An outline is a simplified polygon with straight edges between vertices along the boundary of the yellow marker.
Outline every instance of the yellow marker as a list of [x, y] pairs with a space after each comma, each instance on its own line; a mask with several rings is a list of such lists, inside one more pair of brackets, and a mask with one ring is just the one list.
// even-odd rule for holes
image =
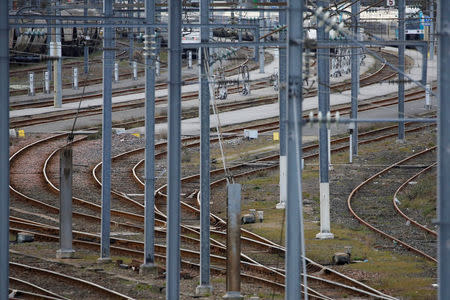
[[273, 139], [274, 141], [278, 141], [279, 139], [279, 132], [273, 132]]
[[135, 133], [131, 134], [139, 138], [140, 136], [140, 134], [138, 133]]
[[18, 136], [24, 138], [25, 137], [25, 133], [24, 130], [18, 130]]

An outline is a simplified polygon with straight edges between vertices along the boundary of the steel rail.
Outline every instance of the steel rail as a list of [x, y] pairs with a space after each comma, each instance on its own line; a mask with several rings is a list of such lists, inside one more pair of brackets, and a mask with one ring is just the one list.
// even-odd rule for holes
[[436, 263], [438, 261], [433, 257], [418, 249], [379, 229], [372, 225], [368, 222], [363, 219], [356, 213], [352, 207], [351, 202], [353, 197], [359, 189], [376, 178], [385, 173], [393, 168], [398, 166], [408, 161], [435, 150], [436, 146], [422, 151], [401, 160], [387, 167], [373, 175], [358, 185], [350, 194], [347, 200], [347, 205], [349, 210], [354, 217], [361, 223], [373, 231], [377, 232], [382, 236], [391, 240], [395, 241], [403, 246], [409, 250], [426, 258]]

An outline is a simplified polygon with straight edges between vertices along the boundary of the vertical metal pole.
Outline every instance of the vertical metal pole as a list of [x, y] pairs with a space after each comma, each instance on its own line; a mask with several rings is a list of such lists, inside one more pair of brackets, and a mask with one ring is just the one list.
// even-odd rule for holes
[[426, 85], [427, 79], [427, 71], [428, 63], [427, 50], [428, 52], [427, 46], [424, 46], [421, 48], [422, 52], [422, 72], [421, 83], [424, 85]]
[[[320, 180], [320, 232], [316, 234], [316, 238], [321, 239], [330, 239], [334, 237], [330, 230], [330, 203], [329, 180], [329, 159], [328, 130], [325, 122], [319, 123], [319, 150]], [[318, 71], [318, 90], [319, 110], [324, 117], [329, 110], [329, 86], [328, 82], [329, 76], [329, 62], [330, 52], [329, 48], [320, 47], [317, 51]], [[325, 26], [323, 25], [318, 27], [317, 36], [318, 41], [328, 41], [328, 33], [325, 32]], [[317, 7], [325, 7], [327, 3], [321, 0], [317, 0]]]
[[243, 299], [240, 292], [240, 254], [241, 250], [240, 237], [240, 224], [241, 220], [240, 216], [241, 206], [241, 184], [228, 184], [227, 187], [227, 250], [227, 266], [226, 289], [226, 293], [223, 299], [230, 299], [234, 300]]
[[[279, 55], [279, 121], [280, 135], [279, 139], [280, 145], [280, 201], [277, 205], [277, 209], [284, 209], [286, 204], [287, 194], [287, 168], [286, 145], [287, 140], [286, 129], [287, 116], [286, 97], [287, 83], [286, 79], [287, 71], [287, 51], [285, 47], [278, 47]], [[286, 25], [287, 13], [282, 9], [279, 13], [279, 25], [282, 26]], [[280, 42], [286, 42], [286, 30], [279, 31], [279, 38]]]
[[75, 67], [73, 69], [73, 88], [74, 90], [78, 90], [78, 69], [79, 68]]
[[[110, 218], [111, 184], [111, 151], [112, 109], [112, 82], [111, 77], [113, 61], [112, 40], [112, 27], [104, 27], [103, 54], [103, 104], [102, 137], [102, 188], [101, 233], [101, 255], [99, 260], [106, 261], [110, 261]], [[112, 0], [103, 0], [103, 8], [104, 16], [107, 18], [112, 16]]]
[[[144, 263], [140, 268], [141, 274], [151, 270], [155, 268], [154, 253], [154, 242], [155, 238], [154, 233], [154, 210], [155, 200], [154, 196], [155, 184], [155, 169], [154, 165], [155, 143], [155, 92], [154, 88], [155, 84], [154, 56], [150, 56], [152, 53], [147, 52], [145, 58], [145, 94], [146, 98], [145, 107], [145, 169], [145, 211], [144, 215], [145, 219], [144, 234]], [[145, 16], [147, 24], [153, 24], [155, 21], [155, 0], [145, 0]], [[151, 27], [145, 27], [146, 41], [154, 41], [155, 30]]]
[[288, 60], [288, 75], [287, 79], [288, 83], [287, 112], [288, 112], [287, 127], [287, 192], [286, 215], [286, 281], [285, 300], [300, 299], [301, 295], [300, 284], [302, 265], [301, 253], [303, 252], [302, 240], [303, 236], [302, 207], [301, 180], [301, 170], [300, 166], [301, 150], [300, 144], [302, 135], [300, 123], [299, 123], [302, 113], [302, 79], [303, 43], [303, 0], [288, 0], [288, 50], [287, 54]]
[[190, 49], [188, 52], [188, 69], [192, 69], [192, 52]]
[[[47, 52], [50, 57], [51, 55], [51, 46], [50, 48], [52, 38], [51, 35], [52, 35], [52, 31], [51, 26], [48, 26], [47, 29], [47, 37], [46, 41], [47, 47]], [[52, 60], [48, 60], [47, 63], [47, 71], [49, 75], [49, 80], [51, 80], [52, 66]], [[47, 9], [47, 12], [50, 16], [51, 12], [51, 5], [49, 2]], [[50, 21], [47, 21], [47, 24], [50, 25]]]
[[[133, 54], [134, 46], [134, 33], [132, 28], [129, 28], [128, 30], [129, 44], [129, 62], [131, 65], [134, 58], [134, 52]], [[132, 11], [133, 6], [131, 5], [135, 2], [132, 0], [128, 0], [128, 7], [129, 11], [128, 16], [130, 18], [134, 17]]]
[[168, 4], [169, 20], [168, 29], [169, 33], [168, 56], [169, 82], [168, 91], [168, 163], [168, 201], [167, 210], [168, 214], [167, 229], [166, 282], [166, 300], [175, 300], [179, 299], [180, 285], [179, 287], [180, 273], [180, 179], [181, 174], [180, 165], [181, 157], [180, 153], [181, 141], [180, 137], [181, 133], [181, 34], [181, 19], [182, 13], [180, 0], [169, 0]]
[[114, 65], [114, 81], [115, 83], [119, 82], [119, 66], [118, 62], [115, 62]]
[[[201, 199], [200, 224], [200, 282], [196, 289], [196, 295], [206, 295], [211, 293], [212, 289], [210, 282], [210, 172], [210, 98], [208, 77], [207, 70], [208, 48], [204, 47], [199, 50], [200, 62], [199, 66], [200, 76], [200, 118], [201, 122], [200, 143], [200, 195]], [[200, 21], [201, 25], [207, 25], [209, 22], [209, 0], [200, 0]], [[208, 27], [200, 27], [200, 37], [202, 43], [208, 43], [210, 31]]]
[[45, 71], [44, 74], [44, 93], [49, 94], [50, 92], [50, 73], [47, 71]]
[[0, 300], [8, 300], [9, 278], [9, 168], [9, 109], [7, 109], [9, 106], [9, 48], [8, 1], [0, 1], [0, 102], [2, 109], [0, 111], [0, 197], [0, 285]]
[[137, 65], [137, 62], [135, 61], [132, 62], [133, 74], [133, 78], [131, 79], [136, 80], [138, 79]]
[[[258, 23], [259, 23], [259, 36], [264, 35], [265, 33], [263, 27], [264, 23], [265, 25], [264, 18], [264, 12], [263, 7], [260, 7], [260, 11], [259, 15], [260, 19]], [[264, 47], [262, 46], [260, 47], [259, 48], [259, 73], [264, 73]], [[264, 2], [264, 0], [261, 0], [261, 2]], [[256, 40], [257, 42], [260, 40]]]
[[434, 30], [435, 26], [434, 25], [435, 20], [434, 19], [434, 0], [431, 0], [430, 3], [430, 16], [431, 20], [430, 31], [431, 40], [430, 41], [430, 60], [434, 60], [434, 36], [435, 38]]
[[[258, 19], [253, 19], [252, 22], [256, 27], [255, 31], [254, 40], [257, 42], [259, 42], [260, 36], [260, 28]], [[255, 47], [254, 52], [254, 59], [257, 63], [259, 60], [259, 48], [258, 43]]]
[[[405, 45], [400, 43], [398, 47], [399, 61], [399, 65], [398, 67], [400, 71], [398, 75], [398, 96], [399, 100], [398, 105], [398, 119], [404, 119], [404, 82], [405, 60]], [[398, 29], [399, 37], [399, 41], [401, 42], [405, 41], [405, 0], [399, 0], [398, 3], [399, 28]], [[405, 127], [404, 122], [400, 121], [398, 125], [398, 140], [402, 142], [405, 138]]]
[[[54, 108], [60, 108], [62, 104], [62, 62], [61, 58], [62, 54], [61, 35], [61, 28], [56, 26], [55, 31], [55, 39], [56, 55], [58, 58], [56, 61], [54, 69]], [[60, 8], [57, 8], [55, 12], [57, 16], [61, 15]], [[59, 6], [61, 2], [56, 0], [56, 5]], [[55, 20], [56, 24], [60, 24], [60, 20]]]
[[60, 212], [59, 216], [60, 230], [60, 248], [56, 253], [57, 258], [72, 258], [75, 252], [72, 248], [72, 176], [73, 172], [72, 157], [72, 149], [70, 145], [60, 150]]
[[450, 145], [450, 102], [448, 101], [450, 94], [450, 72], [448, 72], [450, 65], [450, 57], [449, 53], [450, 45], [450, 3], [446, 0], [440, 0], [438, 8], [438, 21], [439, 35], [440, 39], [438, 45], [438, 72], [439, 102], [439, 128], [438, 173], [438, 220], [439, 224], [438, 239], [438, 280], [439, 290], [438, 295], [440, 300], [445, 300], [450, 298], [450, 285], [448, 284], [450, 277], [450, 186], [448, 183], [450, 176], [450, 157], [449, 153]]
[[[359, 88], [360, 72], [359, 49], [354, 46], [351, 49], [351, 118], [357, 119], [358, 113], [358, 100]], [[356, 1], [351, 8], [353, 28], [353, 34], [359, 38], [359, 28], [358, 24], [359, 20], [360, 2]], [[358, 125], [356, 122], [352, 132], [352, 141], [351, 146], [353, 155], [358, 155]]]
[[34, 74], [33, 72], [29, 72], [29, 91], [28, 95], [30, 96], [34, 96], [35, 95], [34, 86]]
[[[86, 41], [87, 33], [88, 33], [87, 28], [84, 28], [83, 30], [85, 38], [84, 49], [84, 74], [87, 74], [89, 69], [88, 61], [89, 59], [89, 48], [87, 45], [87, 39]], [[84, 0], [84, 16], [85, 18], [88, 14], [88, 4], [87, 0]]]

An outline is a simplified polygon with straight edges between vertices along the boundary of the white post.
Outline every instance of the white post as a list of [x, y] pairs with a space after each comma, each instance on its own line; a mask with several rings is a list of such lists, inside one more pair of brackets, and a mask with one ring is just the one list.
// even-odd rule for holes
[[118, 62], [115, 62], [114, 65], [114, 81], [115, 83], [119, 82], [119, 67]]
[[431, 108], [431, 89], [430, 84], [427, 84], [426, 87], [425, 107], [428, 110], [432, 109]]
[[44, 73], [44, 93], [49, 94], [50, 92], [50, 80], [49, 73], [50, 72], [46, 71]]
[[327, 134], [328, 132], [328, 153], [329, 163], [329, 167], [330, 171], [332, 169], [331, 156], [331, 129], [328, 129]]
[[188, 69], [192, 69], [192, 52], [190, 49], [188, 52]]
[[78, 90], [78, 69], [79, 68], [75, 67], [73, 69], [73, 88], [74, 90]]
[[156, 71], [156, 76], [159, 76], [160, 74], [160, 64], [159, 57], [158, 57], [155, 63]]
[[280, 177], [279, 181], [280, 193], [280, 202], [276, 204], [276, 209], [285, 209], [287, 197], [287, 156], [283, 155], [285, 156], [280, 156], [280, 166], [279, 164], [280, 170]]
[[132, 65], [133, 67], [133, 80], [137, 80], [138, 79], [137, 68], [137, 62], [135, 61], [134, 60]]
[[29, 96], [33, 96], [35, 95], [34, 88], [34, 74], [35, 73], [31, 72], [29, 74]]

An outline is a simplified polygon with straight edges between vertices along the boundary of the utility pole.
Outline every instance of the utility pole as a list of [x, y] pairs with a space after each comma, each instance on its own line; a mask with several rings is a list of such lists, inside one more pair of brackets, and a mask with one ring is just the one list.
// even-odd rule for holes
[[434, 40], [435, 36], [434, 29], [435, 28], [434, 21], [435, 23], [434, 14], [435, 14], [434, 9], [434, 0], [431, 0], [430, 3], [430, 16], [431, 20], [430, 29], [430, 52], [430, 60], [434, 60]]
[[[277, 209], [285, 209], [287, 196], [287, 163], [286, 148], [287, 136], [286, 131], [287, 115], [287, 109], [286, 105], [287, 101], [286, 90], [287, 83], [286, 79], [287, 69], [287, 51], [285, 47], [278, 47], [279, 55], [279, 124], [280, 132], [279, 136], [280, 150], [280, 179], [279, 183], [280, 189], [280, 202], [276, 206]], [[287, 16], [286, 11], [282, 10], [279, 13], [279, 25], [282, 26], [286, 25]], [[280, 42], [286, 42], [286, 30], [281, 30], [279, 33], [279, 38]]]
[[[47, 36], [46, 40], [47, 48], [48, 55], [51, 56], [52, 54], [51, 46], [51, 42], [52, 38], [51, 39], [52, 33], [51, 23], [48, 19], [47, 24], [49, 25], [47, 28]], [[52, 61], [50, 58], [47, 62], [47, 70], [49, 78], [49, 80], [51, 80], [52, 66]], [[51, 2], [48, 2], [47, 7], [47, 12], [50, 16], [51, 14]]]
[[[200, 141], [200, 210], [200, 280], [199, 284], [196, 288], [196, 294], [200, 296], [205, 296], [211, 293], [212, 289], [210, 282], [210, 95], [207, 69], [208, 51], [207, 47], [199, 48], [198, 54], [200, 57], [199, 71], [200, 85], [200, 120], [201, 124]], [[209, 25], [209, 0], [202, 0], [200, 3], [200, 25]], [[208, 43], [210, 31], [208, 27], [202, 26], [200, 32], [201, 43]]]
[[439, 226], [438, 233], [438, 282], [439, 290], [438, 294], [439, 300], [445, 300], [450, 298], [450, 285], [448, 284], [450, 277], [450, 186], [448, 183], [450, 176], [450, 157], [448, 149], [450, 149], [450, 102], [448, 101], [450, 94], [450, 72], [448, 72], [450, 65], [450, 57], [449, 53], [450, 45], [450, 3], [446, 0], [441, 0], [438, 5], [438, 24], [440, 40], [438, 46], [438, 72], [439, 102], [439, 117], [438, 128], [439, 132], [438, 169], [438, 198], [437, 213]]
[[302, 153], [301, 149], [302, 133], [301, 123], [303, 97], [302, 92], [303, 31], [303, 0], [288, 0], [288, 50], [287, 54], [288, 60], [288, 75], [287, 79], [288, 85], [287, 112], [288, 112], [287, 127], [287, 190], [286, 215], [286, 260], [285, 258], [286, 277], [285, 300], [300, 299], [301, 295], [300, 283], [302, 267], [302, 260], [301, 255], [304, 251], [303, 238], [302, 193], [301, 192], [301, 175], [300, 160]]
[[[147, 48], [145, 54], [145, 145], [145, 207], [144, 218], [145, 222], [144, 227], [144, 262], [140, 269], [141, 274], [154, 271], [156, 266], [155, 264], [154, 243], [155, 238], [154, 231], [154, 225], [155, 221], [154, 210], [155, 200], [154, 196], [155, 188], [155, 169], [154, 165], [155, 151], [155, 73], [154, 62], [156, 58], [155, 47], [156, 42], [155, 31], [154, 27], [145, 27], [145, 44], [144, 48]], [[155, 0], [145, 0], [145, 17], [147, 24], [155, 24]]]
[[[321, 239], [331, 239], [335, 236], [331, 233], [330, 224], [330, 202], [329, 179], [329, 159], [328, 130], [325, 122], [321, 122], [319, 125], [319, 149], [320, 179], [320, 232], [316, 234], [316, 238]], [[329, 110], [330, 103], [329, 74], [329, 65], [330, 49], [327, 47], [320, 47], [317, 49], [318, 73], [318, 87], [319, 111], [324, 117]], [[329, 41], [329, 35], [325, 31], [325, 25], [323, 25], [318, 27], [317, 36], [318, 41]], [[317, 6], [320, 7], [326, 8], [327, 2], [321, 0], [317, 0]]]
[[0, 300], [5, 300], [9, 299], [9, 219], [9, 169], [9, 103], [9, 33], [8, 16], [9, 12], [8, 7], [8, 1], [0, 1], [0, 105], [3, 109], [0, 110]]
[[[358, 97], [359, 91], [360, 69], [360, 64], [359, 53], [360, 49], [355, 46], [352, 46], [351, 51], [351, 119], [357, 119], [358, 113]], [[353, 28], [353, 34], [359, 41], [359, 22], [360, 2], [356, 0], [353, 4], [351, 8]], [[351, 134], [351, 138], [352, 140], [351, 145], [352, 151], [352, 155], [358, 155], [358, 124], [354, 123]]]
[[177, 0], [169, 0], [168, 3], [169, 20], [168, 25], [169, 42], [168, 47], [168, 68], [169, 72], [168, 99], [168, 150], [167, 161], [168, 179], [167, 216], [168, 214], [167, 227], [166, 280], [166, 300], [175, 300], [179, 299], [180, 287], [180, 214], [181, 167], [180, 165], [181, 157], [180, 153], [181, 141], [181, 38], [181, 20], [182, 14], [181, 1]]
[[[54, 108], [61, 108], [62, 104], [62, 61], [61, 56], [62, 56], [61, 33], [61, 27], [56, 27], [53, 29], [54, 33], [54, 49], [55, 49], [53, 54], [58, 57], [54, 66]], [[56, 3], [55, 14], [60, 16], [60, 9], [59, 7], [61, 3], [60, 0], [57, 0]], [[56, 24], [60, 24], [60, 20], [55, 20]]]
[[[103, 104], [102, 137], [102, 190], [101, 195], [102, 199], [101, 218], [101, 253], [99, 261], [109, 262], [111, 260], [110, 255], [110, 224], [111, 190], [111, 157], [112, 131], [112, 72], [113, 61], [112, 40], [112, 28], [104, 26], [103, 55]], [[109, 18], [112, 17], [112, 0], [103, 0], [104, 5], [103, 10], [105, 18]]]
[[[398, 75], [398, 100], [399, 98], [398, 107], [398, 119], [405, 119], [404, 110], [404, 82], [405, 60], [405, 47], [404, 43], [405, 39], [405, 0], [398, 0], [398, 8], [399, 26], [398, 31], [399, 35], [398, 38], [400, 43], [398, 47], [399, 60], [399, 65], [398, 67], [400, 71]], [[403, 121], [398, 122], [398, 141], [404, 141], [405, 137], [405, 126]]]
[[[85, 39], [84, 46], [84, 74], [88, 74], [89, 67], [88, 62], [89, 64], [89, 48], [87, 44], [87, 35], [88, 33], [87, 28], [84, 28], [83, 31]], [[84, 16], [85, 18], [88, 14], [88, 0], [84, 0]]]

